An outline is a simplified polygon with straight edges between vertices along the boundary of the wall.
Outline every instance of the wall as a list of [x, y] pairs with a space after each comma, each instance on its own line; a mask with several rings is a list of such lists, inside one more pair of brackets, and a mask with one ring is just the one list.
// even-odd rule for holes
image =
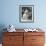
[[[43, 1], [39, 0], [1, 0], [1, 9], [0, 22], [0, 26], [2, 24], [6, 26], [10, 24], [12, 24], [17, 28], [25, 28], [34, 27], [38, 27], [40, 25], [42, 27], [46, 28], [46, 20], [45, 22], [46, 18], [46, 12], [45, 14], [46, 10], [46, 4], [45, 6], [46, 2], [46, 1], [42, 0]], [[33, 3], [34, 7], [34, 23], [20, 23], [19, 20], [19, 5], [32, 5]]]

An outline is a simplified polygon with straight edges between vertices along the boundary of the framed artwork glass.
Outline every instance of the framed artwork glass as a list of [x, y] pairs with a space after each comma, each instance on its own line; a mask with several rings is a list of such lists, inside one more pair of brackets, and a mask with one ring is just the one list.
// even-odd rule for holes
[[19, 21], [24, 23], [27, 22], [25, 23], [34, 22], [34, 5], [20, 5], [19, 8]]

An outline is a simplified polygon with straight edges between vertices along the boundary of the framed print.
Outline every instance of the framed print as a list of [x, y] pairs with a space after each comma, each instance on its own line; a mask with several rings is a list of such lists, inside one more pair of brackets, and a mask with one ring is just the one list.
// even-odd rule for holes
[[19, 21], [21, 22], [25, 22], [23, 23], [28, 22], [26, 23], [30, 22], [34, 22], [34, 5], [20, 5], [19, 8]]

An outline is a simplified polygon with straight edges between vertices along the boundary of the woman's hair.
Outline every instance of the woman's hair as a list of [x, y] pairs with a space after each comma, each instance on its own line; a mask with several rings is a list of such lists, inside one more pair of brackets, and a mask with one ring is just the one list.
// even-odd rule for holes
[[31, 7], [22, 7], [22, 17], [23, 15], [25, 10], [27, 9], [29, 13], [30, 12], [33, 10], [29, 8]]

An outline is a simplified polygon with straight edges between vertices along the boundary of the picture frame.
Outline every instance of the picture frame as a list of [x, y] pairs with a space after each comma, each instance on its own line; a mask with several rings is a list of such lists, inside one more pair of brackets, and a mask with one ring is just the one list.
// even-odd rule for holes
[[19, 21], [25, 23], [29, 23], [30, 21], [30, 23], [34, 22], [34, 5], [19, 5]]

